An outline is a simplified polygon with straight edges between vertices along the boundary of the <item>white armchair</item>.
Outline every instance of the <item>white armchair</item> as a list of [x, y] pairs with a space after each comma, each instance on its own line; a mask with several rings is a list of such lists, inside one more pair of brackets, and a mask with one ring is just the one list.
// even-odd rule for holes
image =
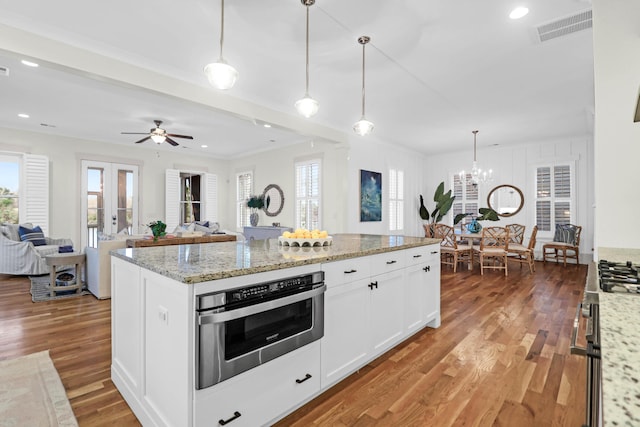
[[[35, 246], [30, 242], [25, 242], [21, 241], [18, 233], [18, 225], [14, 224], [3, 224], [0, 228], [0, 274], [21, 275], [38, 275], [50, 273], [50, 268], [46, 263], [46, 256], [53, 254], [58, 253], [59, 246], [72, 246], [73, 242], [69, 239], [54, 239], [49, 237], [45, 237], [46, 245]], [[29, 228], [33, 228], [32, 224], [22, 224]]]

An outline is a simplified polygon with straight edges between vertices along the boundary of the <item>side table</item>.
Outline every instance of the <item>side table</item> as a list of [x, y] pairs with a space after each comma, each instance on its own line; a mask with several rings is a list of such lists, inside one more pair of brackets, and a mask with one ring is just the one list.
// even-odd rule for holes
[[[71, 253], [64, 253], [54, 254], [46, 256], [46, 264], [51, 267], [50, 276], [50, 295], [51, 297], [55, 296], [57, 291], [66, 291], [76, 289], [76, 293], [81, 293], [83, 285], [82, 278], [81, 269], [85, 262], [85, 254], [76, 252]], [[58, 286], [56, 282], [56, 275], [57, 277], [56, 266], [75, 265], [75, 285]]]

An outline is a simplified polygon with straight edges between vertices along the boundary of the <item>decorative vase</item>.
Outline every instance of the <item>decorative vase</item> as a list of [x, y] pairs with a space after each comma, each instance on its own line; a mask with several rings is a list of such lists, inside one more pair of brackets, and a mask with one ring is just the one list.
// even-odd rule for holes
[[468, 224], [467, 225], [467, 229], [469, 233], [478, 233], [481, 231], [482, 227], [480, 223], [478, 222], [476, 218], [473, 218], [471, 222]]
[[256, 227], [258, 224], [259, 218], [259, 214], [256, 212], [254, 212], [250, 214], [250, 222], [251, 226]]

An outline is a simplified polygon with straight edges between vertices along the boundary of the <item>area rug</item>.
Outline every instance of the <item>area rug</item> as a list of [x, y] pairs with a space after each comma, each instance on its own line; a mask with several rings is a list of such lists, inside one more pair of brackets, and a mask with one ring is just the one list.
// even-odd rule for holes
[[76, 288], [69, 291], [57, 291], [55, 296], [51, 297], [49, 288], [50, 282], [50, 274], [35, 276], [29, 276], [31, 283], [31, 287], [30, 292], [32, 296], [32, 302], [38, 302], [74, 297], [84, 295], [89, 295], [90, 293], [86, 288], [86, 283], [84, 286], [81, 293], [78, 294]]
[[78, 426], [76, 419], [57, 371], [47, 350], [14, 359], [0, 361], [0, 426], [4, 427], [23, 426], [70, 426]]

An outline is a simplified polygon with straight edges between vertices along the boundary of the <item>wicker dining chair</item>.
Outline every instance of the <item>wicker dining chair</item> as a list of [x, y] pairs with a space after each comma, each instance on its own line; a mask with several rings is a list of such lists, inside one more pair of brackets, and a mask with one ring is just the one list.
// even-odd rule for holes
[[561, 225], [556, 225], [556, 230], [553, 242], [545, 243], [543, 246], [543, 262], [546, 262], [547, 258], [555, 259], [556, 263], [561, 257], [566, 268], [567, 263], [567, 259], [575, 259], [577, 264], [579, 264], [579, 254], [580, 236], [582, 228], [583, 227], [571, 224], [565, 224]]
[[447, 265], [453, 265], [454, 274], [456, 272], [458, 263], [467, 262], [470, 270], [472, 268], [473, 262], [473, 251], [472, 247], [465, 243], [464, 244], [457, 242], [454, 228], [445, 224], [438, 223], [434, 225], [434, 238], [442, 239], [441, 244], [441, 263]]
[[481, 275], [484, 275], [484, 269], [493, 269], [504, 270], [505, 276], [508, 276], [508, 262], [509, 234], [509, 230], [503, 227], [486, 227], [482, 229], [482, 235], [479, 249], [477, 250], [481, 269]]
[[509, 243], [508, 250], [509, 259], [520, 263], [521, 268], [523, 264], [527, 264], [532, 274], [535, 270], [534, 253], [538, 228], [537, 225], [534, 226], [527, 247], [519, 243]]
[[525, 226], [520, 224], [509, 224], [505, 226], [509, 231], [510, 243], [514, 243], [522, 245], [524, 240]]

